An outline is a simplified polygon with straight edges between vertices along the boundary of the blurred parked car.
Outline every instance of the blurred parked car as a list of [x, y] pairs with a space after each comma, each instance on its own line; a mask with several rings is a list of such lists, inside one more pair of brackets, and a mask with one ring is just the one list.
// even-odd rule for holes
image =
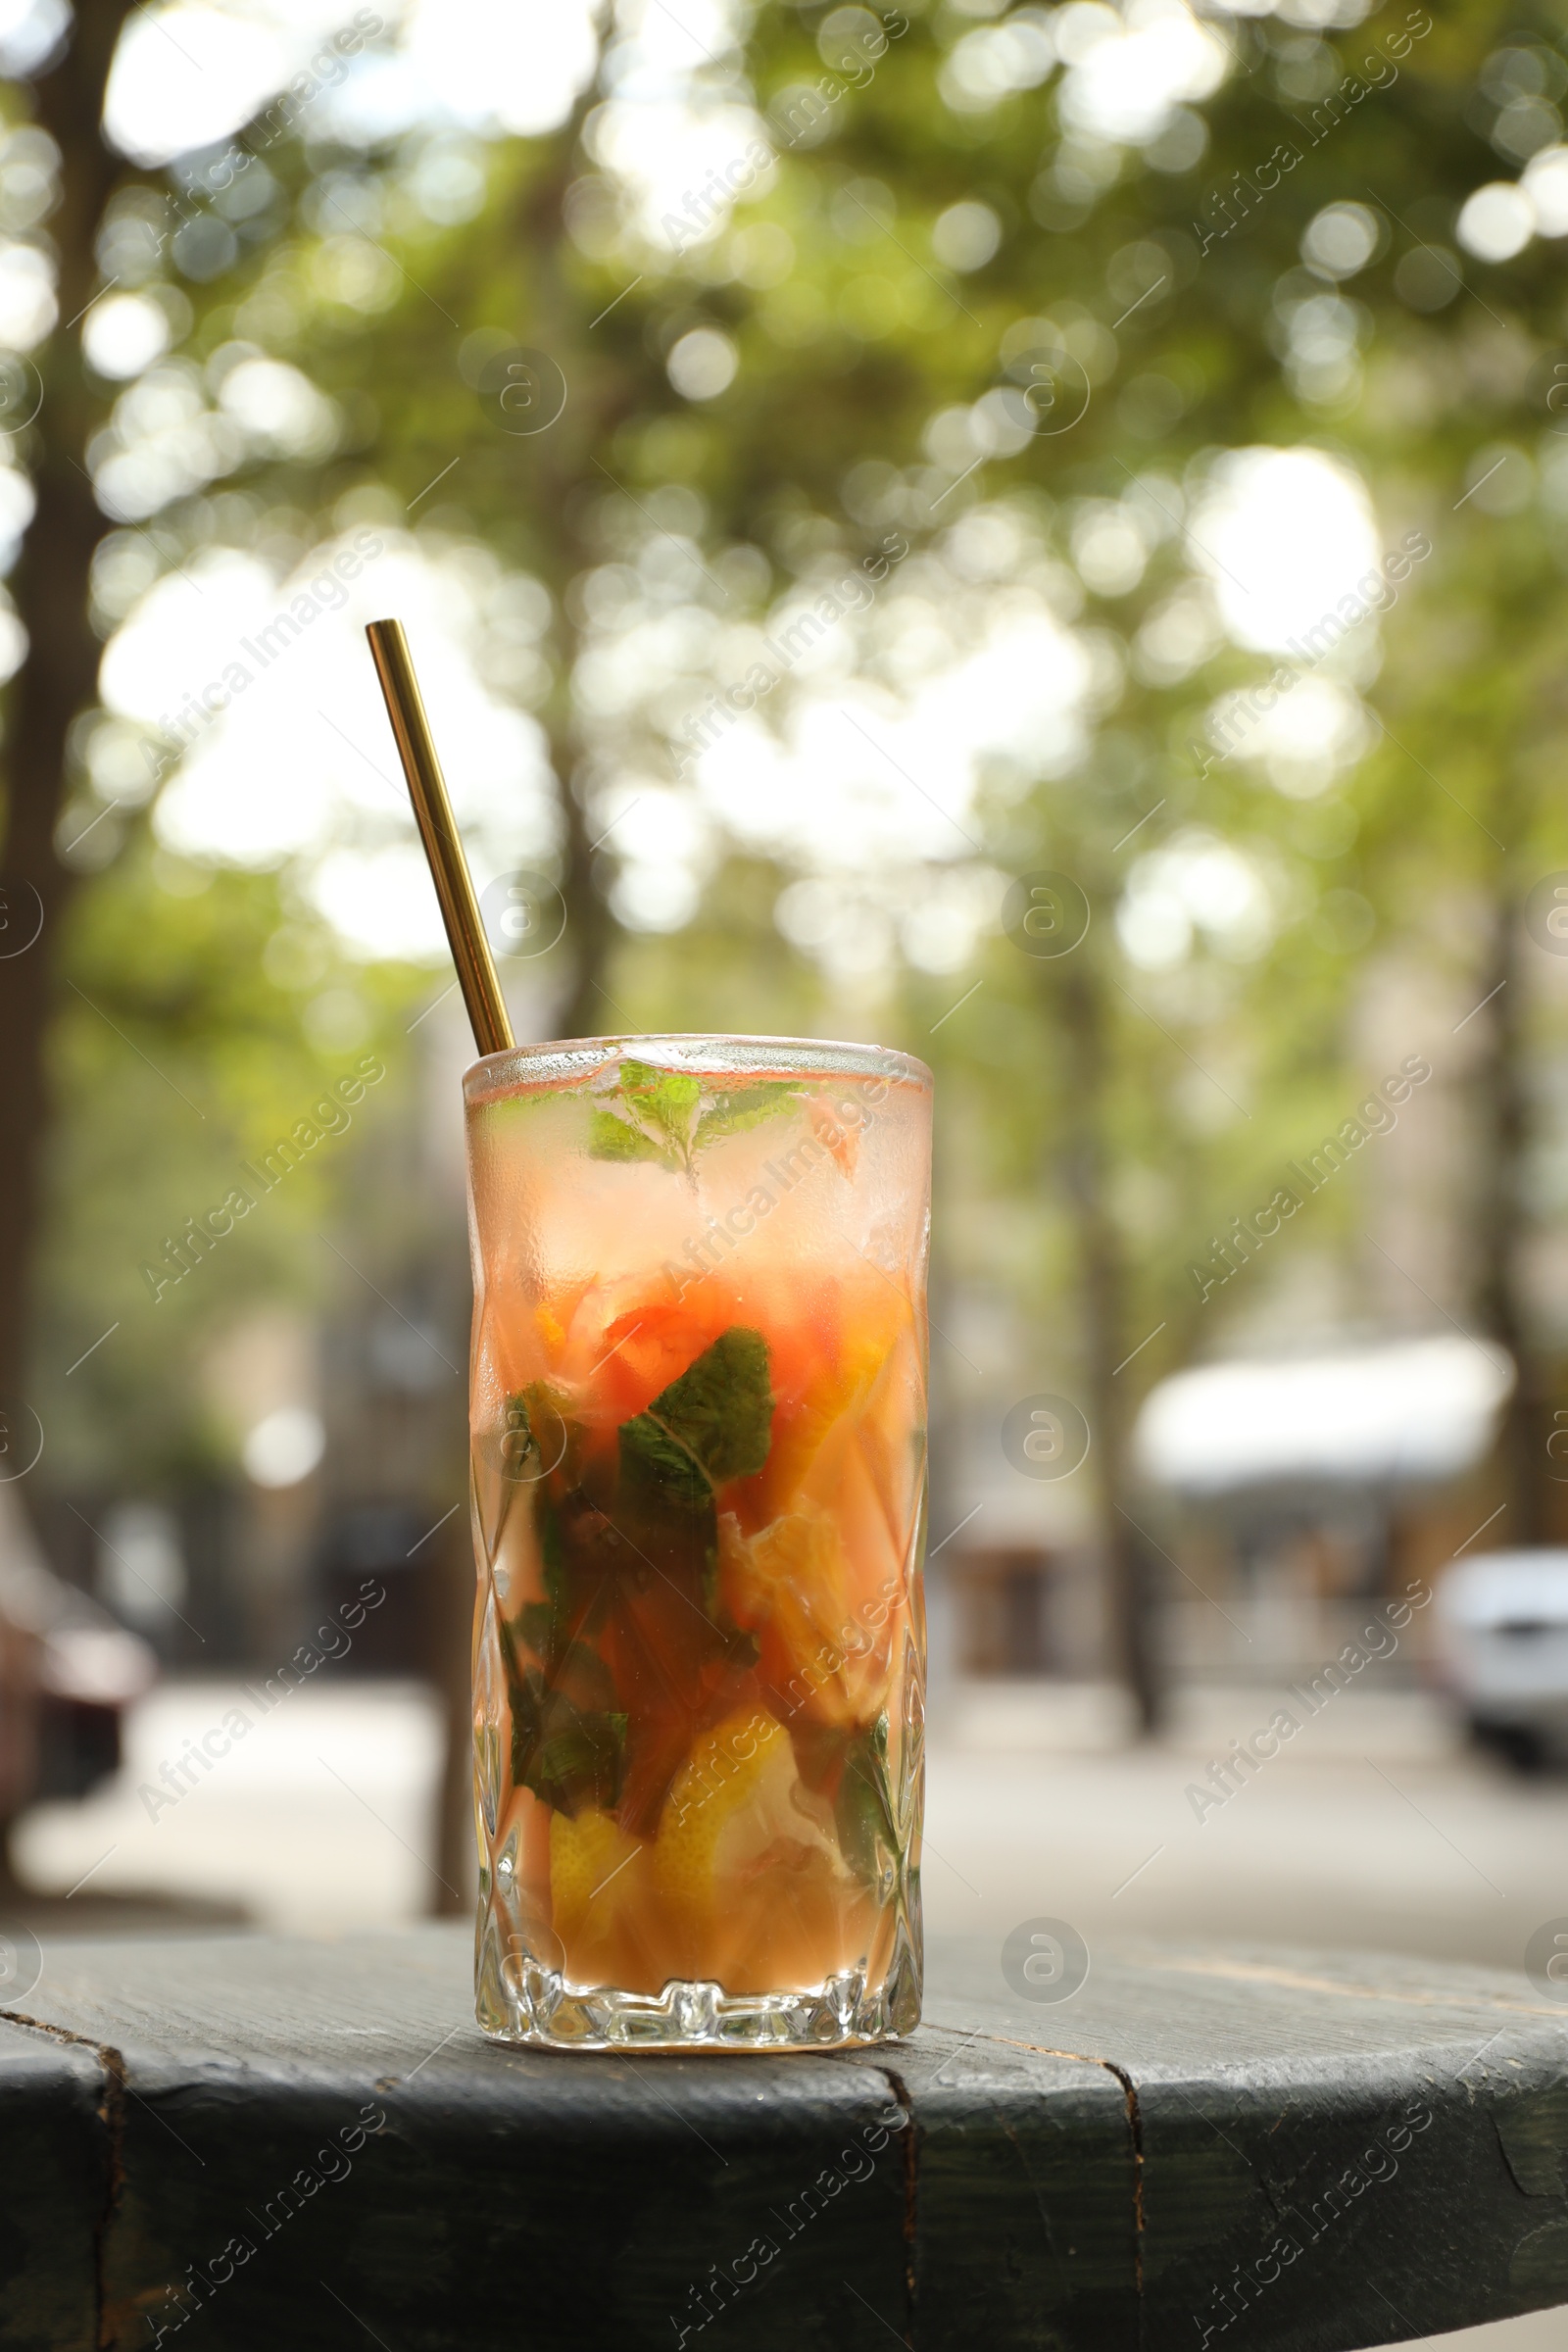
[[17, 1500], [0, 1485], [0, 1836], [23, 1807], [43, 1796], [81, 1796], [119, 1767], [121, 1712], [149, 1688], [159, 1671], [153, 1650], [84, 1593], [48, 1570]]
[[1442, 1680], [1465, 1716], [1472, 1738], [1521, 1771], [1538, 1771], [1549, 1762], [1568, 1759], [1568, 1549], [1540, 1549], [1482, 1554], [1448, 1571], [1436, 1595]]

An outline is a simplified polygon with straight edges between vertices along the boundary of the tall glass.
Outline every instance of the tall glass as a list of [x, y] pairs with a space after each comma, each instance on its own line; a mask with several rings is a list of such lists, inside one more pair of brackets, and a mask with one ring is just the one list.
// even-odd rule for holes
[[477, 2019], [498, 2038], [562, 2047], [833, 2047], [906, 2034], [919, 2019], [926, 1348], [931, 1078], [921, 1062], [876, 1048], [771, 1039], [668, 1036], [540, 1046], [485, 1056], [466, 1077], [475, 1304], [471, 1364], [472, 1504], [478, 1575], [474, 1663], [475, 1789], [481, 1883], [476, 1948]]

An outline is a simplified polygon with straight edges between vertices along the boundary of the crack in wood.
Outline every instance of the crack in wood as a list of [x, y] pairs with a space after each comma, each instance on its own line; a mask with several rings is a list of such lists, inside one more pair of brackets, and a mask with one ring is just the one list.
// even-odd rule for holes
[[1144, 2252], [1145, 2212], [1144, 2207], [1144, 2160], [1142, 2116], [1136, 2086], [1130, 2074], [1109, 2060], [1099, 2060], [1100, 2064], [1114, 2076], [1121, 2084], [1126, 2105], [1132, 2141], [1134, 2173], [1134, 2275], [1137, 2303], [1140, 2346], [1145, 2340]]
[[1136, 2085], [1130, 2074], [1113, 2062], [1097, 2055], [1031, 2043], [986, 2031], [970, 2038], [988, 2040], [1003, 2046], [1097, 2066], [1112, 2075], [1121, 2087], [1128, 2117], [1134, 2167], [1134, 2276], [1140, 2345], [1144, 2345], [1146, 2311], [1144, 2288], [1144, 2232], [1145, 2229], [1143, 2123]]
[[106, 2195], [94, 2228], [94, 2269], [95, 2339], [99, 2352], [112, 2352], [116, 2339], [110, 2332], [107, 2276], [108, 2237], [124, 2182], [123, 2142], [125, 2116], [126, 2070], [122, 2054], [114, 2046], [18, 2011], [0, 2010], [0, 2021], [38, 2033], [54, 2040], [91, 2050], [100, 2065], [102, 2082], [97, 2112], [105, 2130], [108, 2154]]
[[906, 2116], [903, 2156], [904, 2181], [903, 2235], [905, 2243], [906, 2322], [905, 2342], [912, 2348], [915, 2340], [918, 2166], [917, 2125], [912, 2098], [903, 2079], [886, 2061], [880, 2061], [876, 2070], [885, 2077], [896, 2100]]

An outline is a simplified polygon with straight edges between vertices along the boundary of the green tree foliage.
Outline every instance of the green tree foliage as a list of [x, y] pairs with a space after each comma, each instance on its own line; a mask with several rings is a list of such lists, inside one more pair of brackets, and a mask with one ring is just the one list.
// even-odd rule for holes
[[[1148, 1385], [1256, 1310], [1280, 1267], [1367, 1263], [1355, 1181], [1326, 1190], [1216, 1298], [1191, 1270], [1275, 1192], [1282, 1166], [1344, 1120], [1367, 1079], [1356, 1024], [1380, 973], [1403, 971], [1444, 1027], [1501, 982], [1478, 1019], [1467, 1315], [1521, 1353], [1531, 1410], [1545, 1410], [1550, 1335], [1526, 1312], [1521, 1253], [1551, 1199], [1545, 1071], [1560, 1029], [1519, 909], [1568, 849], [1557, 794], [1567, 428], [1557, 240], [1455, 228], [1476, 189], [1544, 169], [1568, 74], [1560, 27], [1542, 10], [1323, 7], [1163, 20], [1190, 53], [1187, 97], [1138, 120], [1138, 59], [1096, 69], [1097, 47], [1157, 26], [1152, 13], [964, 6], [740, 10], [684, 75], [689, 102], [735, 122], [726, 187], [708, 169], [662, 219], [624, 174], [614, 133], [639, 12], [606, 18], [600, 74], [557, 131], [526, 140], [348, 144], [322, 116], [226, 180], [199, 156], [170, 174], [187, 211], [231, 225], [232, 266], [183, 282], [197, 362], [243, 342], [293, 365], [337, 403], [343, 428], [329, 453], [249, 461], [223, 491], [172, 505], [157, 528], [171, 559], [223, 539], [308, 538], [347, 513], [405, 515], [427, 548], [473, 546], [549, 591], [549, 631], [495, 674], [544, 723], [562, 791], [559, 862], [571, 919], [560, 956], [561, 1026], [815, 1028], [862, 1018], [936, 1062], [944, 1085], [948, 1272], [1024, 1302], [1045, 1375], [1094, 1396], [1107, 1529], [1126, 1480], [1118, 1440]], [[1075, 739], [996, 742], [978, 758], [974, 793], [868, 864], [833, 837], [732, 822], [693, 778], [747, 726], [787, 747], [817, 696], [811, 611], [843, 670], [895, 716], [925, 674], [984, 648], [1010, 611], [1050, 622], [1085, 666]], [[174, 1077], [200, 1057], [230, 1134], [277, 1116], [311, 1059], [254, 964], [286, 884], [220, 877], [201, 900], [148, 894], [142, 819], [85, 895], [70, 974], [111, 1013]], [[1304, 681], [1333, 683], [1362, 741], [1317, 771], [1262, 752], [1261, 705], [1282, 655], [1235, 642], [1213, 620], [1227, 582], [1201, 521], [1230, 452], [1301, 446], [1366, 483], [1384, 554], [1423, 544], [1392, 600], [1347, 579], [1322, 645], [1282, 658]], [[48, 1295], [58, 1333], [93, 1335], [100, 1263], [149, 1221], [108, 1199], [112, 1144], [86, 1131], [105, 1046], [75, 1004], [58, 1032], [65, 1110]], [[997, 919], [1010, 880], [1064, 872], [1092, 911], [1084, 942], [1059, 959], [1023, 955]], [[162, 1140], [178, 1101], [116, 1063], [117, 1120], [159, 1106], [142, 1185], [174, 1213], [219, 1139]], [[1136, 951], [1170, 875], [1207, 854], [1234, 903], [1164, 965]], [[691, 833], [696, 907], [649, 898], [634, 841], [648, 822]], [[282, 1280], [283, 1221], [222, 1279]], [[1543, 1448], [1520, 1437], [1520, 1494]]]
[[[155, 1491], [229, 1468], [242, 1431], [225, 1425], [205, 1378], [211, 1348], [245, 1310], [284, 1302], [312, 1311], [338, 1287], [338, 1269], [319, 1239], [324, 1225], [340, 1231], [356, 1188], [370, 1183], [389, 1135], [410, 1118], [407, 1061], [393, 1048], [410, 977], [397, 967], [347, 967], [321, 919], [288, 903], [275, 877], [188, 866], [140, 838], [82, 894], [74, 917], [53, 1055], [61, 1110], [46, 1169], [52, 1218], [41, 1272], [49, 1311], [35, 1404], [48, 1432], [49, 1480], [56, 1486]], [[383, 1074], [367, 1087], [357, 1075], [366, 1061]], [[209, 1236], [192, 1241], [190, 1218]]]

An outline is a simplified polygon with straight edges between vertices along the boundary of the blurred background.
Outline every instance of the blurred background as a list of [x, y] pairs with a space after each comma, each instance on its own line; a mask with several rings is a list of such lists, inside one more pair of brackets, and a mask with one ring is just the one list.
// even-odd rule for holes
[[997, 1934], [1045, 1911], [1083, 1931], [1367, 1944], [1510, 1966], [1568, 1900], [1568, 35], [1544, 6], [906, 0], [904, 6], [342, 0], [5, 0], [0, 9], [0, 1811], [9, 1825], [4, 1911], [56, 1931], [221, 1919], [325, 1929], [466, 1909], [466, 1260], [459, 1075], [472, 1053], [361, 628], [382, 612], [406, 619], [521, 1038], [704, 1028], [880, 1040], [936, 1068], [929, 1918], [937, 1932]]

